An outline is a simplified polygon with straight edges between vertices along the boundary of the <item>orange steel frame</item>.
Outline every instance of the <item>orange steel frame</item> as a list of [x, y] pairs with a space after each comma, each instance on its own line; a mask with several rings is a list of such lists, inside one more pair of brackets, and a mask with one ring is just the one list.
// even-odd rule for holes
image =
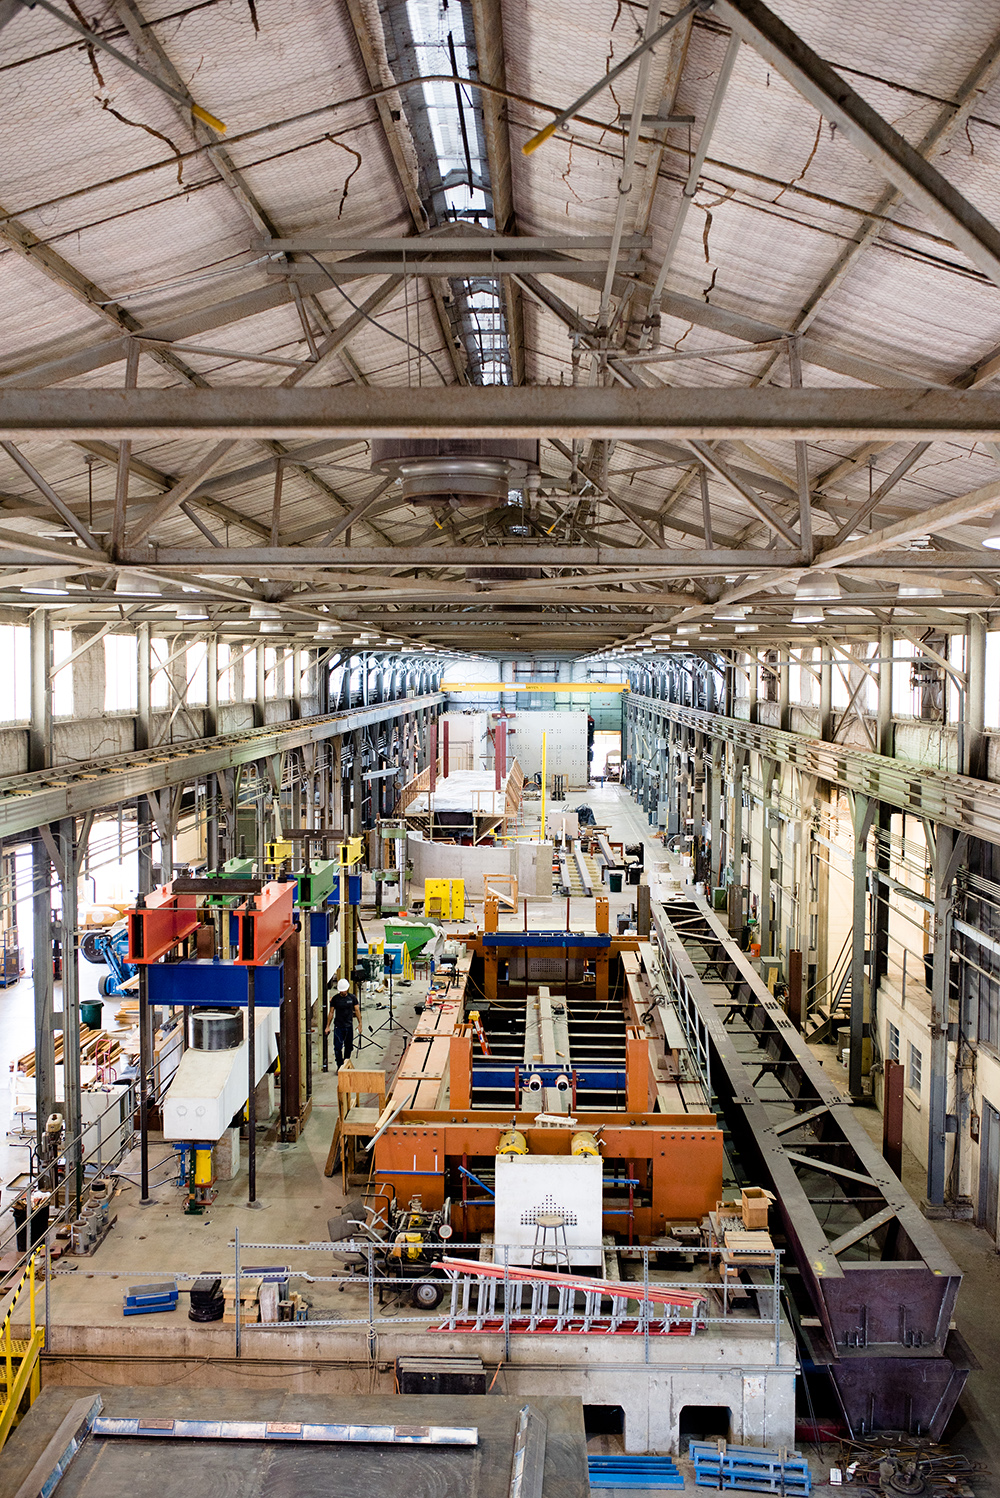
[[[514, 1126], [524, 1134], [530, 1154], [571, 1155], [571, 1137], [581, 1129], [604, 1128], [600, 1137], [602, 1154], [607, 1161], [626, 1161], [640, 1183], [636, 1193], [649, 1195], [649, 1204], [634, 1206], [634, 1229], [640, 1240], [661, 1235], [671, 1221], [698, 1221], [716, 1206], [722, 1194], [723, 1139], [714, 1114], [684, 1115], [578, 1112], [576, 1127], [537, 1127], [532, 1114], [513, 1115]], [[403, 1111], [375, 1146], [375, 1176], [379, 1183], [390, 1185], [401, 1203], [419, 1193], [426, 1208], [444, 1205], [447, 1166], [495, 1156], [500, 1137], [511, 1127], [512, 1114], [498, 1110], [467, 1112], [414, 1112]], [[477, 1231], [492, 1226], [492, 1203], [469, 1203], [468, 1222], [455, 1224], [462, 1230]], [[605, 1227], [609, 1231], [621, 1225], [612, 1216]]]
[[[632, 1227], [639, 1240], [660, 1236], [671, 1221], [698, 1221], [716, 1206], [722, 1194], [723, 1138], [714, 1113], [654, 1113], [657, 1091], [657, 1063], [627, 984], [623, 1016], [626, 1026], [626, 1112], [576, 1110], [574, 1127], [537, 1127], [533, 1114], [471, 1108], [473, 1056], [478, 1043], [463, 1024], [463, 996], [449, 994], [425, 1007], [401, 1061], [382, 1119], [393, 1119], [374, 1147], [374, 1180], [392, 1189], [401, 1203], [418, 1193], [429, 1209], [444, 1205], [450, 1168], [494, 1157], [501, 1135], [513, 1125], [524, 1134], [531, 1154], [570, 1155], [573, 1133], [601, 1128], [601, 1153], [607, 1161], [629, 1162], [627, 1173], [640, 1183], [635, 1192], [645, 1203], [635, 1205]], [[624, 956], [628, 968], [637, 963], [635, 938], [614, 938], [609, 949], [580, 948], [589, 960], [599, 957], [607, 998], [609, 961]], [[492, 1202], [469, 1202], [454, 1223], [461, 1233], [488, 1230], [492, 1225]], [[465, 977], [474, 951], [485, 960], [496, 953], [474, 937], [465, 938], [469, 953], [461, 961]], [[608, 1214], [605, 1231], [621, 1230], [621, 1217]], [[496, 915], [487, 908], [487, 931]], [[607, 901], [598, 916], [607, 919]]]

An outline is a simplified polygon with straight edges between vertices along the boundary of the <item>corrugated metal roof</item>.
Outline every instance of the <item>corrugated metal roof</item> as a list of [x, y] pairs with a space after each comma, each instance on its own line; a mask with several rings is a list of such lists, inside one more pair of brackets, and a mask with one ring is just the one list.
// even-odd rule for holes
[[[137, 335], [171, 319], [182, 349], [142, 344], [139, 385], [304, 385], [454, 383], [471, 349], [467, 278], [410, 279], [315, 370], [238, 358], [239, 354], [307, 361], [385, 281], [379, 273], [333, 286], [299, 253], [302, 312], [268, 266], [261, 221], [285, 238], [401, 239], [438, 224], [426, 195], [437, 149], [439, 181], [460, 178], [465, 150], [489, 206], [477, 229], [529, 236], [611, 235], [621, 205], [622, 232], [650, 236], [632, 274], [616, 279], [605, 352], [592, 351], [602, 278], [538, 277], [588, 335], [583, 340], [526, 285], [508, 284], [502, 337], [520, 340], [528, 384], [621, 380], [709, 389], [790, 381], [781, 344], [748, 349], [732, 313], [792, 334], [808, 325], [802, 382], [831, 389], [859, 385], [844, 357], [874, 361], [871, 384], [962, 383], [1000, 347], [999, 293], [922, 213], [891, 195], [882, 173], [747, 45], [740, 49], [690, 204], [682, 191], [715, 91], [730, 35], [709, 12], [684, 25], [654, 53], [642, 112], [693, 116], [694, 124], [644, 130], [629, 183], [621, 181], [625, 134], [635, 103], [635, 68], [532, 156], [520, 154], [524, 140], [637, 45], [647, 20], [644, 7], [597, 0], [584, 8], [567, 0], [449, 0], [454, 11], [405, 1], [219, 0], [178, 8], [161, 0], [101, 0], [86, 15], [113, 46], [139, 57], [125, 14], [155, 40], [193, 100], [227, 122], [225, 137], [207, 135], [165, 94], [36, 9], [14, 19], [0, 34], [6, 148], [0, 160], [0, 381], [95, 388], [124, 382], [124, 331]], [[995, 223], [1000, 217], [1000, 47], [996, 18], [983, 6], [783, 0], [779, 14], [910, 142], [926, 148], [948, 180]], [[627, 552], [651, 547], [650, 530], [675, 552], [704, 552], [702, 493], [693, 455], [631, 443], [579, 445], [580, 468], [543, 443], [541, 492], [527, 496], [527, 537], [511, 534], [508, 514], [408, 506], [391, 486], [350, 528], [357, 542], [387, 544], [385, 578], [408, 571], [406, 544], [440, 541], [443, 567], [426, 570], [427, 603], [406, 638], [434, 640], [433, 610], [449, 609], [448, 583], [471, 589], [454, 547], [469, 541], [566, 541], [594, 538]], [[362, 443], [296, 460], [284, 454], [278, 533], [320, 539], [381, 486]], [[197, 516], [223, 546], [270, 537], [278, 446], [239, 442], [194, 501]], [[807, 449], [815, 536], [829, 539], [901, 461], [906, 445], [879, 446], [851, 467], [856, 444], [820, 442]], [[937, 441], [876, 509], [874, 525], [889, 523], [994, 479], [998, 459], [982, 445]], [[115, 489], [114, 453], [37, 439], [24, 452], [79, 516], [104, 532]], [[465, 68], [484, 36], [503, 39], [501, 95], [480, 93], [474, 71], [448, 119], [453, 82], [434, 86], [440, 129], [422, 113], [422, 90], [391, 70], [403, 34], [415, 38], [407, 66], [440, 65], [449, 29], [459, 36]], [[758, 440], [717, 449], [788, 523], [797, 518], [793, 445]], [[133, 511], [203, 459], [211, 444], [160, 439], [133, 444]], [[766, 546], [773, 534], [729, 484], [708, 475], [713, 531], [723, 544]], [[25, 528], [62, 528], [18, 466], [0, 453], [0, 520]], [[657, 362], [632, 359], [652, 347], [644, 326], [649, 292], [685, 208], [665, 288], [685, 299], [688, 315], [663, 315]], [[631, 583], [589, 622], [580, 650], [635, 635], [614, 627], [614, 599], [641, 600], [642, 583]], [[230, 592], [264, 587], [288, 600], [323, 577], [322, 567], [269, 584], [264, 566], [259, 580], [230, 577]], [[177, 509], [153, 529], [154, 543], [204, 546], [205, 535]], [[683, 574], [664, 584], [703, 605], [728, 584]], [[933, 543], [974, 548], [969, 575], [992, 563], [971, 523]], [[513, 221], [496, 223], [488, 179], [495, 170], [510, 181]], [[542, 613], [518, 646], [567, 628], [563, 613]], [[238, 600], [218, 601], [218, 626], [248, 628]], [[462, 643], [476, 644], [476, 620], [498, 620], [485, 593]], [[211, 309], [260, 290], [271, 304], [261, 308]], [[972, 105], [949, 133], [950, 105], [972, 87]], [[381, 599], [369, 608], [374, 626], [399, 635]], [[864, 236], [834, 288], [823, 290], [832, 268]], [[678, 607], [655, 605], [648, 619], [661, 630]], [[97, 351], [67, 373], [50, 361]]]

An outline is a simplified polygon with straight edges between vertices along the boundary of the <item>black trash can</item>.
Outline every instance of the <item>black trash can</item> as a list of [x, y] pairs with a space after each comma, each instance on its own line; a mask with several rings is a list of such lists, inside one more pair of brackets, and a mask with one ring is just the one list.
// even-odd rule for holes
[[[37, 1193], [30, 1227], [32, 1248], [43, 1241], [49, 1225], [49, 1196]], [[15, 1199], [12, 1209], [17, 1235], [17, 1247], [19, 1252], [26, 1252], [28, 1248], [28, 1200], [26, 1194]]]
[[620, 893], [622, 889], [622, 873], [619, 871], [608, 872], [608, 879], [609, 891], [612, 893]]
[[641, 865], [637, 863], [633, 863], [628, 867], [627, 874], [628, 884], [631, 886], [639, 886], [643, 870]]

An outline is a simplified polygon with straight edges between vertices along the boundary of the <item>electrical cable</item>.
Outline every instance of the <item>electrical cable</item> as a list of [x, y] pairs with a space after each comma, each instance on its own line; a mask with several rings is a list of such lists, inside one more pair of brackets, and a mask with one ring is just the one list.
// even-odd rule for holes
[[423, 348], [391, 330], [373, 317], [347, 293], [335, 279], [325, 265], [312, 253], [305, 251], [305, 258], [310, 259], [327, 278], [332, 286], [348, 303], [352, 308], [376, 328], [426, 359], [443, 385], [448, 384], [434, 359]]

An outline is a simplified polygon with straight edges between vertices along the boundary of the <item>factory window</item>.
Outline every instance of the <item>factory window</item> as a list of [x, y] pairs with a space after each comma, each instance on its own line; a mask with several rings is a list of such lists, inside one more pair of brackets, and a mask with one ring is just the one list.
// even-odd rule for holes
[[887, 1042], [886, 1047], [888, 1059], [898, 1063], [900, 1059], [900, 1047], [901, 1043], [900, 1030], [891, 1022], [887, 1022]]
[[918, 1048], [911, 1043], [909, 1047], [909, 1061], [907, 1083], [908, 1088], [917, 1096], [921, 1094], [922, 1074], [922, 1055]]
[[136, 709], [136, 697], [137, 643], [134, 636], [107, 634], [103, 641], [105, 660], [105, 712], [117, 712], [134, 713]]
[[687, 1405], [681, 1408], [678, 1432], [678, 1449], [686, 1451], [686, 1441], [692, 1438], [698, 1440], [718, 1438], [729, 1439], [732, 1420], [732, 1415], [729, 1407], [718, 1405]]
[[243, 701], [255, 702], [257, 695], [257, 652], [259, 647], [255, 646], [246, 647], [243, 658]]
[[185, 699], [187, 703], [193, 705], [207, 703], [207, 645], [203, 640], [189, 646], [186, 651], [185, 660], [185, 672], [186, 680]]
[[914, 648], [909, 639], [894, 639], [892, 651], [893, 658], [892, 693], [892, 717], [897, 718], [913, 718], [916, 714], [914, 690], [911, 680], [911, 667]]
[[985, 673], [985, 727], [1000, 730], [1000, 631], [988, 631], [986, 638]]
[[72, 630], [53, 630], [53, 637], [52, 713], [54, 717], [71, 717], [73, 713], [73, 667], [69, 666], [60, 672], [57, 668], [72, 654]]
[[265, 696], [270, 699], [283, 697], [285, 693], [285, 656], [272, 647], [265, 647]]
[[0, 720], [7, 722], [26, 721], [30, 718], [30, 632], [26, 626], [2, 625], [0, 629], [0, 699], [3, 705], [0, 709]]

